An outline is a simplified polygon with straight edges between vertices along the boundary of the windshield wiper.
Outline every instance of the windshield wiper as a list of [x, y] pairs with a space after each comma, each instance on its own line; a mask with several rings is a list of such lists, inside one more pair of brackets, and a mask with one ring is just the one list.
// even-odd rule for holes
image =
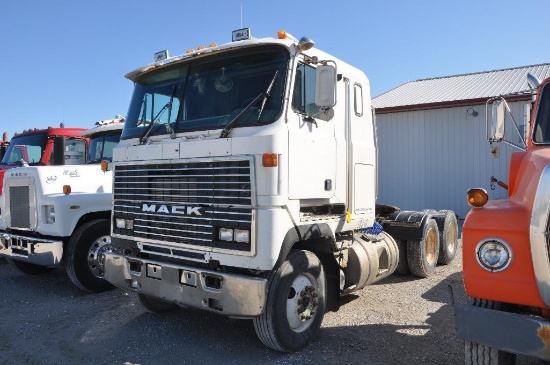
[[224, 127], [219, 138], [226, 138], [232, 130], [240, 121], [244, 115], [248, 111], [262, 99], [262, 104], [259, 111], [258, 120], [259, 121], [267, 100], [269, 97], [275, 81], [278, 74], [278, 69], [274, 75], [266, 91], [260, 94], [252, 101], [234, 118]]
[[172, 94], [168, 103], [166, 103], [153, 119], [149, 125], [140, 138], [140, 144], [143, 144], [147, 142], [148, 137], [152, 131], [156, 121], [162, 114], [167, 108], [168, 110], [168, 120], [166, 124], [167, 125], [169, 126], [172, 108], [173, 100], [175, 96], [176, 90], [176, 85], [173, 86]]

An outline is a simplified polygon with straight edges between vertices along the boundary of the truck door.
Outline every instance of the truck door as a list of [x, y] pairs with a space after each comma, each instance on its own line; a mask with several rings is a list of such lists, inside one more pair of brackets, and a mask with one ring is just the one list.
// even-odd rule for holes
[[[289, 123], [289, 198], [303, 200], [312, 199], [328, 199], [323, 202], [309, 202], [313, 204], [325, 204], [333, 197], [336, 183], [336, 144], [334, 134], [335, 123], [332, 117], [323, 115], [315, 104], [315, 67], [299, 61], [296, 69], [295, 86], [293, 90], [291, 106], [293, 113], [288, 114], [297, 115], [298, 121]], [[301, 204], [309, 204], [306, 200]]]

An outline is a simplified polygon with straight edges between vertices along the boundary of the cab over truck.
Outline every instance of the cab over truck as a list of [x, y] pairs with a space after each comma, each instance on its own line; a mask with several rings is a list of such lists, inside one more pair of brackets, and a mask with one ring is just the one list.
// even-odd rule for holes
[[[0, 151], [2, 158], [0, 165], [0, 191], [5, 171], [15, 167], [30, 166], [62, 165], [66, 163], [83, 163], [70, 160], [72, 156], [69, 154], [65, 155], [61, 149], [64, 148], [69, 149], [74, 152], [84, 152], [89, 141], [84, 137], [79, 134], [87, 129], [83, 128], [65, 128], [63, 125], [58, 128], [49, 127], [45, 129], [32, 129], [26, 130], [21, 133], [16, 133], [9, 143], [5, 132], [0, 147]], [[59, 153], [53, 153], [57, 149]], [[65, 158], [70, 159], [65, 162]]]
[[114, 176], [112, 230], [113, 252], [106, 252], [105, 278], [114, 285], [135, 293], [138, 301], [149, 311], [162, 312], [184, 305], [232, 317], [252, 319], [258, 336], [267, 347], [284, 352], [295, 352], [310, 342], [319, 328], [325, 312], [339, 310], [339, 296], [357, 291], [393, 273], [399, 265], [400, 245], [405, 248], [402, 268], [424, 277], [433, 271], [440, 251], [440, 230], [447, 253], [440, 259], [451, 261], [456, 245], [456, 217], [450, 212], [403, 212], [385, 205], [375, 209], [376, 177], [376, 141], [368, 79], [361, 71], [315, 48], [313, 42], [305, 37], [298, 41], [283, 30], [274, 38], [253, 39], [248, 28], [233, 32], [233, 42], [190, 51], [183, 56], [169, 57], [166, 51], [155, 54], [156, 62], [125, 75], [136, 84], [120, 143], [113, 153]]
[[[508, 190], [508, 199], [488, 201], [487, 192], [483, 189], [471, 189], [468, 193], [468, 201], [473, 207], [466, 217], [463, 228], [463, 273], [466, 292], [472, 299], [472, 305], [455, 304], [455, 324], [458, 336], [465, 341], [465, 364], [514, 364], [518, 353], [550, 362], [550, 250], [550, 78], [541, 83], [532, 75], [528, 75], [529, 84], [534, 90], [538, 89], [532, 105], [530, 126], [524, 150], [512, 153], [507, 184], [492, 177], [490, 182]], [[505, 118], [513, 120], [504, 96], [487, 101], [493, 104], [493, 121], [488, 123], [488, 139], [492, 145], [491, 152], [498, 157], [499, 142], [513, 143], [505, 134]]]
[[119, 141], [124, 119], [116, 118], [112, 120], [99, 122], [98, 126], [81, 133], [81, 137], [89, 141], [89, 146], [80, 150], [64, 148], [74, 140], [61, 141], [59, 160], [68, 162], [58, 166], [30, 166], [13, 169], [5, 173], [2, 196], [0, 200], [0, 256], [4, 256], [18, 269], [27, 274], [39, 274], [47, 272], [59, 265], [63, 264], [72, 282], [81, 289], [90, 292], [100, 292], [112, 286], [104, 280], [104, 252], [110, 250], [110, 215], [112, 187], [112, 172], [102, 170], [98, 164], [106, 165], [112, 158], [112, 150]]

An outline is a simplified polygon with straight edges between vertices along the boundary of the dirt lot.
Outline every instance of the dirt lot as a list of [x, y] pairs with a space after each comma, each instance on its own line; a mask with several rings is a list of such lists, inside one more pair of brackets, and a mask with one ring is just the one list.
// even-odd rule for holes
[[[85, 294], [73, 287], [62, 269], [37, 277], [24, 276], [0, 258], [0, 364], [252, 364], [463, 364], [463, 343], [456, 338], [453, 326], [449, 284], [453, 289], [457, 301], [466, 301], [461, 279], [461, 255], [451, 265], [438, 267], [435, 275], [426, 280], [394, 275], [343, 300], [341, 311], [326, 315], [320, 334], [308, 348], [297, 354], [282, 354], [266, 349], [256, 337], [251, 321], [230, 319], [196, 310], [184, 309], [163, 316], [146, 313], [120, 289], [97, 295]], [[518, 365], [539, 364], [536, 360], [519, 357]]]

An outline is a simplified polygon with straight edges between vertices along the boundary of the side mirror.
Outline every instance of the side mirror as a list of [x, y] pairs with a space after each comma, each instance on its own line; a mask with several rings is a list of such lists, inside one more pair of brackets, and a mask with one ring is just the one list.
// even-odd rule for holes
[[58, 136], [54, 138], [54, 147], [53, 164], [56, 165], [65, 165], [65, 138], [60, 136]]
[[336, 103], [336, 87], [337, 79], [336, 68], [331, 65], [319, 65], [316, 70], [315, 99], [315, 103], [318, 107], [325, 108], [332, 108]]
[[490, 138], [495, 141], [502, 141], [504, 137], [505, 133], [505, 111], [506, 113], [505, 105], [505, 101], [501, 99], [501, 100], [493, 102], [492, 113], [492, 121], [491, 125], [492, 127], [491, 134], [492, 134]]

